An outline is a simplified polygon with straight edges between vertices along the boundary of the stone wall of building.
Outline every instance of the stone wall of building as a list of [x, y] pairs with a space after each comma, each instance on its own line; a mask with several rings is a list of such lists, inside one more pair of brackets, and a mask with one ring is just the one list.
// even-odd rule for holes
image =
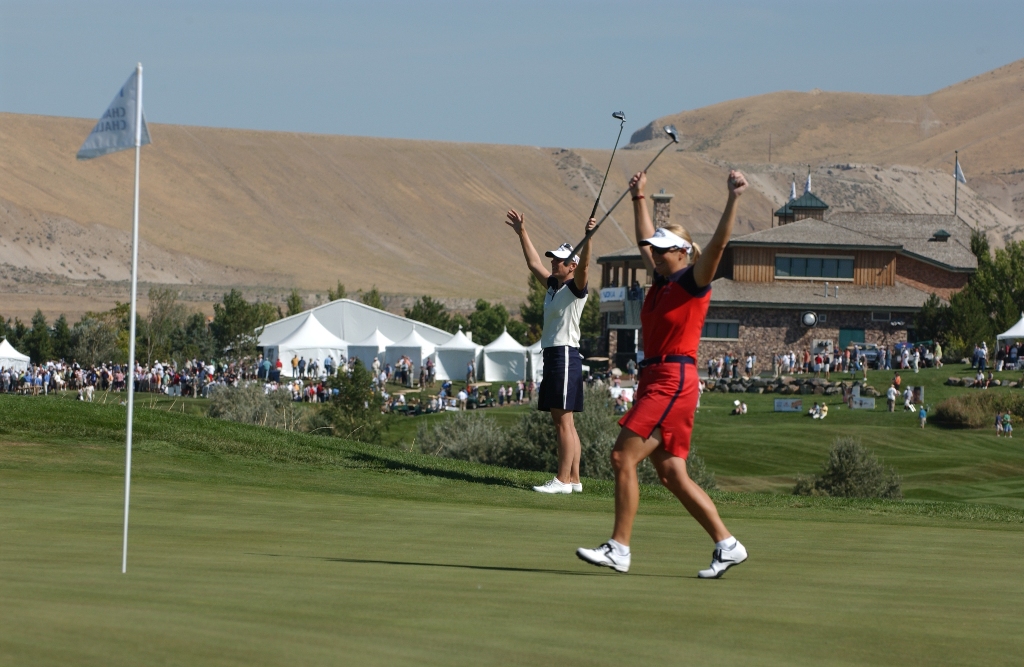
[[865, 342], [891, 348], [895, 343], [907, 341], [907, 325], [912, 324], [907, 317], [903, 326], [894, 326], [888, 322], [872, 321], [870, 312], [856, 311], [815, 311], [826, 320], [813, 327], [805, 327], [800, 321], [800, 315], [806, 310], [785, 309], [726, 308], [713, 306], [708, 310], [707, 320], [739, 321], [739, 340], [702, 340], [699, 346], [699, 363], [705, 364], [709, 357], [717, 357], [726, 353], [743, 355], [752, 351], [758, 358], [760, 370], [770, 369], [774, 354], [791, 351], [800, 353], [805, 349], [813, 349], [815, 340], [830, 339], [837, 347], [841, 328], [863, 329]]
[[934, 293], [946, 300], [966, 285], [970, 275], [966, 273], [954, 273], [903, 255], [898, 255], [896, 261], [896, 280], [928, 293]]

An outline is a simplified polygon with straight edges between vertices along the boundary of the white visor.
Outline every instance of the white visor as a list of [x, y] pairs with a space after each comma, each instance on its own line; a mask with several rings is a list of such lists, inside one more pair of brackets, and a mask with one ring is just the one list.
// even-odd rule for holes
[[663, 249], [680, 248], [689, 255], [692, 250], [692, 244], [683, 238], [671, 232], [664, 228], [658, 228], [652, 237], [642, 240], [639, 245], [643, 246], [648, 245]]
[[546, 252], [545, 256], [564, 260], [571, 257], [571, 261], [578, 264], [580, 259], [578, 255], [573, 254], [573, 246], [568, 243], [563, 243], [558, 249]]

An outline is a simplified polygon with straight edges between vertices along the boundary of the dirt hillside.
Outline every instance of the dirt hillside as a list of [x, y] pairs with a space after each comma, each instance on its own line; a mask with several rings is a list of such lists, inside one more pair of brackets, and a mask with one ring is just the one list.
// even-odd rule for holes
[[[524, 295], [527, 275], [515, 237], [502, 222], [508, 207], [524, 208], [533, 239], [542, 248], [577, 240], [608, 160], [608, 151], [455, 143], [151, 125], [152, 145], [143, 148], [140, 268], [144, 283], [182, 286], [184, 296], [208, 311], [224, 289], [240, 285], [247, 294], [279, 302], [295, 286], [314, 302], [339, 280], [351, 291], [376, 286], [401, 305], [410, 295], [431, 294], [461, 307], [480, 297], [516, 304]], [[958, 149], [969, 184], [960, 188], [960, 214], [999, 242], [1024, 237], [1024, 60], [925, 96], [909, 97], [821, 92], [782, 92], [728, 102], [663, 118], [634, 133], [632, 144], [617, 155], [604, 199], [609, 205], [665, 139], [655, 129], [671, 121], [682, 131], [683, 144], [666, 152], [650, 174], [650, 189], [673, 193], [672, 218], [696, 232], [712, 230], [724, 204], [724, 175], [734, 165], [750, 173], [754, 190], [742, 201], [738, 234], [767, 227], [795, 179], [801, 191], [810, 164], [814, 189], [834, 210], [952, 212], [952, 151]], [[82, 163], [73, 156], [95, 121], [0, 113], [0, 315], [27, 317], [38, 307], [51, 316], [63, 311], [71, 317], [127, 299], [133, 156], [127, 151]], [[626, 202], [596, 238], [597, 253], [632, 245], [630, 206]], [[768, 135], [772, 136], [772, 161], [768, 161]]]

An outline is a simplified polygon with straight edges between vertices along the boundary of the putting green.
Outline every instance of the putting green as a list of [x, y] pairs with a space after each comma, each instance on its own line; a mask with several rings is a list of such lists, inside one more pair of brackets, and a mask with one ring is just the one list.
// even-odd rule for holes
[[120, 575], [122, 464], [118, 407], [0, 398], [0, 664], [25, 665], [482, 665], [486, 664], [1017, 665], [1024, 646], [1020, 609], [1024, 596], [1024, 515], [1012, 509], [959, 504], [882, 503], [743, 494], [718, 495], [725, 521], [751, 552], [750, 560], [717, 581], [699, 581], [694, 574], [710, 560], [711, 542], [677, 504], [656, 488], [647, 489], [635, 532], [633, 570], [624, 576], [578, 562], [572, 551], [604, 541], [610, 531], [612, 503], [607, 483], [588, 482], [583, 496], [543, 497], [522, 488], [545, 475], [508, 471], [143, 409], [138, 416], [128, 575]]

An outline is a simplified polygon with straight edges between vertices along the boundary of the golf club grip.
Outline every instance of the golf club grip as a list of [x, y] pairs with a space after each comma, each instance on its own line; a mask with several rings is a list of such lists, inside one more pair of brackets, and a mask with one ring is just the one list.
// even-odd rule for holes
[[[612, 213], [618, 205], [630, 191], [628, 188], [618, 198], [596, 224], [574, 248], [574, 253], [593, 237], [603, 223]], [[664, 151], [676, 141], [672, 141], [665, 145], [654, 157], [642, 171], [647, 172]], [[562, 261], [567, 264], [571, 261], [571, 256]]]

